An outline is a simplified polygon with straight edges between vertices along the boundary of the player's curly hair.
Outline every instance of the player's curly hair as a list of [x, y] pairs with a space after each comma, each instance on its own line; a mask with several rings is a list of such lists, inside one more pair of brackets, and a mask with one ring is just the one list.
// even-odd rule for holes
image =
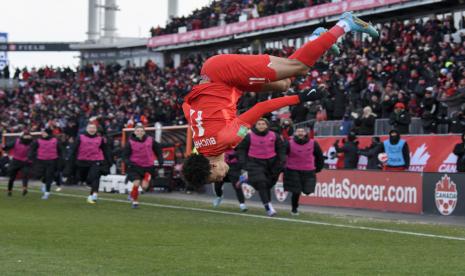
[[182, 173], [189, 186], [196, 188], [198, 188], [205, 184], [207, 184], [208, 178], [210, 174], [210, 169], [211, 169], [209, 160], [204, 156], [200, 154], [192, 154], [185, 160], [182, 169]]

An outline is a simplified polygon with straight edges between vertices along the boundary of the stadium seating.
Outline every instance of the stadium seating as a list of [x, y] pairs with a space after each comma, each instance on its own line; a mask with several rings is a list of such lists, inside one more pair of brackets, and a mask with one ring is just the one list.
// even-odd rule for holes
[[289, 1], [267, 0], [252, 0], [248, 1], [238, 0], [230, 0], [226, 1], [214, 1], [208, 6], [196, 10], [191, 14], [186, 17], [181, 17], [171, 18], [171, 22], [164, 28], [156, 27], [151, 28], [150, 32], [152, 36], [156, 36], [164, 34], [177, 33], [179, 27], [186, 27], [187, 31], [207, 28], [230, 23], [237, 22], [240, 16], [244, 14], [248, 18], [254, 18], [276, 14], [299, 9], [314, 5], [331, 2], [328, 0], [305, 0]]
[[[462, 112], [461, 106], [465, 101], [465, 66], [465, 49], [462, 43], [465, 39], [455, 28], [451, 18], [431, 19], [423, 21], [394, 21], [380, 25], [381, 37], [379, 41], [357, 40], [350, 36], [341, 42], [342, 55], [338, 57], [327, 55], [318, 62], [308, 76], [296, 79], [293, 83], [293, 90], [299, 90], [312, 85], [325, 85], [330, 96], [325, 100], [299, 107], [304, 116], [297, 116], [295, 123], [307, 120], [335, 120], [339, 122], [325, 124], [331, 129], [322, 128], [319, 133], [336, 134], [337, 125], [344, 115], [351, 117], [359, 115], [364, 107], [371, 106], [377, 119], [388, 119], [396, 102], [404, 103], [412, 117], [423, 118], [426, 111], [432, 112], [431, 120], [438, 124], [450, 122], [448, 115]], [[49, 125], [71, 136], [90, 119], [98, 121], [106, 132], [119, 132], [124, 126], [131, 127], [136, 121], [151, 125], [157, 121], [170, 125], [185, 123], [182, 111], [176, 103], [176, 98], [187, 93], [198, 78], [202, 62], [214, 53], [186, 57], [176, 69], [170, 61], [164, 69], [149, 61], [141, 68], [126, 67], [116, 65], [90, 64], [74, 70], [67, 68], [47, 68], [17, 70], [13, 77], [21, 85], [0, 91], [0, 100], [2, 129], [9, 131], [18, 131], [27, 124], [33, 131]], [[245, 110], [258, 101], [266, 99], [268, 95], [251, 95], [240, 103], [240, 110]], [[289, 56], [294, 50], [293, 46], [281, 49], [266, 49], [265, 53], [281, 56]], [[423, 133], [422, 120], [416, 118], [410, 127], [411, 133]], [[384, 133], [389, 126], [381, 127], [387, 120], [376, 123], [376, 134]], [[433, 99], [424, 99], [426, 90], [433, 90]], [[442, 132], [448, 127], [441, 126]]]

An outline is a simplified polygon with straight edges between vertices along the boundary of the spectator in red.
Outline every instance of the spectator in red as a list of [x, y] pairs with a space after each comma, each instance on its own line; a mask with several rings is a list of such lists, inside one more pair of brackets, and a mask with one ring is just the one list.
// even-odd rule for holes
[[408, 134], [409, 132], [409, 127], [411, 120], [410, 115], [405, 109], [405, 105], [399, 102], [394, 105], [394, 112], [390, 114], [389, 123], [390, 125], [401, 134]]

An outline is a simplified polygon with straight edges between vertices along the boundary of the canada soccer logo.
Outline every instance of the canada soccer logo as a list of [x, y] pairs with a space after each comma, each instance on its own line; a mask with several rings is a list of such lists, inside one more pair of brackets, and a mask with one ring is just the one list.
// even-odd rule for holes
[[456, 207], [457, 201], [457, 191], [456, 184], [452, 181], [448, 175], [444, 175], [441, 179], [436, 185], [435, 190], [435, 200], [436, 206], [439, 212], [443, 215], [451, 215]]

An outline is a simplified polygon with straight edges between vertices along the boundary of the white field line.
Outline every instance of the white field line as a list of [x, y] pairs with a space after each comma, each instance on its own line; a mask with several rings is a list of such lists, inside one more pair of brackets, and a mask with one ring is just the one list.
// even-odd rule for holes
[[[249, 214], [207, 209], [199, 208], [178, 206], [165, 204], [149, 203], [139, 202], [139, 205], [156, 207], [161, 208], [174, 209], [210, 213], [228, 215], [263, 219], [281, 221], [307, 224], [349, 229], [388, 233], [404, 235], [441, 239], [461, 241], [465, 241], [465, 237], [458, 237], [432, 234], [400, 230], [381, 228], [350, 225], [334, 223], [315, 221], [298, 219], [275, 217], [270, 217], [259, 215]], [[87, 198], [87, 196], [71, 194], [61, 193], [52, 193], [52, 197], [56, 196], [71, 197], [85, 199]], [[114, 199], [102, 197], [98, 197], [100, 201], [105, 201], [122, 203], [130, 205], [127, 200]], [[31, 190], [29, 192], [40, 193], [39, 191]]]

